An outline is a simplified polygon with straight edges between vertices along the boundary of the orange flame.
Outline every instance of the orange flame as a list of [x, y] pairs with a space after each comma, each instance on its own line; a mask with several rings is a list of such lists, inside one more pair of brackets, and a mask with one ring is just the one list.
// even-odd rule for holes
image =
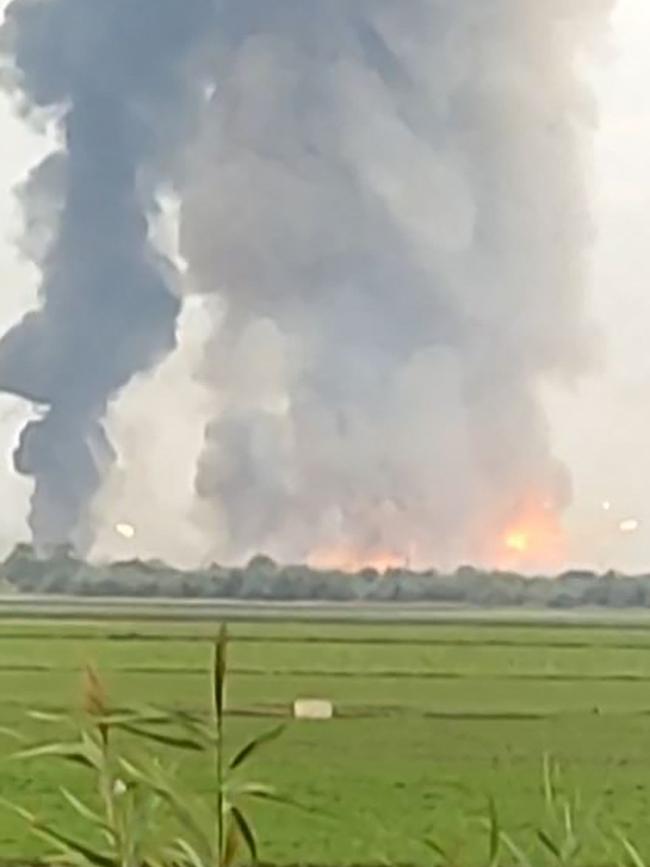
[[505, 546], [508, 550], [522, 554], [524, 554], [528, 551], [531, 541], [529, 530], [519, 529], [506, 534], [504, 541]]
[[560, 562], [565, 552], [565, 535], [559, 519], [550, 506], [533, 503], [527, 505], [506, 528], [498, 544], [495, 559], [499, 568], [525, 568], [529, 566], [550, 566]]

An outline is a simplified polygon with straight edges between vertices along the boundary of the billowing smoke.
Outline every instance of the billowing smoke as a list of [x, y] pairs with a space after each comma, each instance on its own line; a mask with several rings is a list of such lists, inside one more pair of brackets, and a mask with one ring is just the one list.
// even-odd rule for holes
[[157, 185], [171, 173], [173, 157], [189, 132], [196, 105], [203, 92], [197, 75], [189, 73], [190, 58], [208, 24], [212, 9], [210, 0], [12, 0], [0, 33], [0, 47], [5, 64], [3, 83], [20, 97], [26, 115], [56, 116], [63, 146], [35, 169], [21, 191], [26, 227], [25, 249], [41, 269], [40, 308], [27, 314], [0, 342], [0, 387], [42, 405], [42, 417], [24, 427], [15, 456], [15, 468], [35, 479], [30, 522], [35, 540], [42, 546], [74, 539], [82, 548], [89, 537], [88, 505], [113, 454], [101, 424], [108, 398], [141, 370], [150, 366], [173, 347], [179, 301], [174, 268], [151, 247], [148, 218], [155, 213]]
[[[559, 514], [570, 498], [570, 480], [553, 455], [539, 391], [548, 380], [573, 378], [589, 364], [595, 343], [585, 311], [586, 257], [590, 240], [585, 165], [595, 111], [578, 71], [583, 52], [608, 15], [609, 0], [219, 0], [212, 59], [215, 88], [193, 156], [193, 177], [182, 195], [182, 251], [199, 292], [220, 292], [228, 305], [200, 371], [214, 389], [216, 407], [197, 475], [197, 494], [214, 505], [214, 534], [221, 556], [238, 559], [260, 549], [284, 558], [318, 557], [318, 551], [358, 551], [363, 558], [390, 552], [438, 563], [492, 556], [491, 541], [522, 514]], [[523, 547], [526, 540], [518, 533], [511, 545]]]
[[398, 556], [439, 563], [494, 556], [494, 542], [513, 526], [512, 547], [525, 548], [522, 515], [551, 526], [570, 498], [570, 479], [553, 455], [540, 392], [548, 381], [574, 378], [590, 363], [594, 342], [584, 300], [590, 234], [585, 174], [594, 108], [578, 72], [581, 56], [606, 20], [610, 0], [167, 0], [13, 0], [0, 35], [11, 87], [22, 94], [26, 112], [57, 114], [63, 148], [36, 169], [22, 191], [26, 220], [26, 249], [42, 270], [41, 305], [0, 341], [0, 387], [41, 404], [43, 416], [23, 430], [15, 466], [36, 480], [30, 524], [40, 545], [71, 538], [82, 546], [92, 533], [89, 504], [114, 453], [101, 424], [110, 397], [172, 349], [179, 305], [176, 270], [152, 246], [150, 225], [160, 181], [174, 176], [178, 151], [189, 139], [198, 105], [203, 108], [180, 187], [181, 252], [189, 265], [189, 286], [224, 302], [197, 375], [212, 393], [215, 407], [195, 478], [207, 547], [213, 556], [236, 560], [261, 549], [283, 559], [380, 559]]

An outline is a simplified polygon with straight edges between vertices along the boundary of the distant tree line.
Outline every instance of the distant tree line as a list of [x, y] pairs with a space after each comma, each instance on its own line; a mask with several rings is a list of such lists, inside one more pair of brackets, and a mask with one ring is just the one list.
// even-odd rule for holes
[[445, 603], [492, 607], [527, 606], [569, 609], [580, 606], [600, 606], [616, 608], [650, 607], [650, 575], [627, 576], [612, 572], [598, 574], [588, 571], [571, 571], [552, 579], [485, 570], [464, 566], [449, 575], [432, 570], [416, 572], [405, 569], [390, 569], [383, 573], [369, 567], [351, 575], [338, 570], [318, 571], [303, 565], [279, 565], [266, 556], [256, 556], [244, 567], [211, 566], [205, 569], [181, 571], [158, 561], [133, 560], [102, 565], [90, 564], [77, 557], [69, 547], [61, 547], [47, 557], [39, 557], [30, 545], [20, 543], [0, 567], [0, 590], [17, 593], [98, 596], [264, 600], [381, 601]]

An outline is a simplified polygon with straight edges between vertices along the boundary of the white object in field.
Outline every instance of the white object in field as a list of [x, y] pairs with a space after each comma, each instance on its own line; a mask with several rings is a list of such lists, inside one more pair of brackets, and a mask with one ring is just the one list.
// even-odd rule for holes
[[304, 699], [299, 699], [294, 702], [293, 712], [296, 719], [323, 720], [328, 720], [333, 718], [334, 710], [332, 702], [326, 700]]

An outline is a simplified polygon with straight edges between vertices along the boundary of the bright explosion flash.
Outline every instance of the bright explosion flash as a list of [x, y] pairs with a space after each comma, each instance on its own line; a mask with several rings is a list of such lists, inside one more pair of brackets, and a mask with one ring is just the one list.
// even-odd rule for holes
[[529, 548], [530, 541], [528, 533], [524, 531], [517, 531], [508, 534], [505, 539], [505, 547], [511, 551], [524, 554]]
[[559, 520], [553, 509], [546, 503], [538, 505], [534, 503], [522, 509], [501, 536], [499, 544], [491, 559], [500, 568], [526, 568], [543, 569], [550, 568], [561, 562], [565, 549], [565, 541], [564, 532]]

